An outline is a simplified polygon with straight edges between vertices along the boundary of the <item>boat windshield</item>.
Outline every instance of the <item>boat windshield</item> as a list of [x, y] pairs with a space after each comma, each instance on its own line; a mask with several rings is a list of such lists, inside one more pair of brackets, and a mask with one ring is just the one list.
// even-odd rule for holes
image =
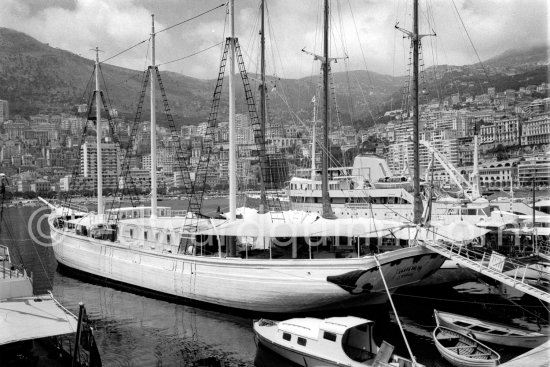
[[377, 347], [372, 336], [372, 325], [367, 323], [347, 329], [342, 338], [342, 346], [344, 351], [348, 357], [357, 362], [363, 362], [368, 360], [374, 358], [377, 352]]

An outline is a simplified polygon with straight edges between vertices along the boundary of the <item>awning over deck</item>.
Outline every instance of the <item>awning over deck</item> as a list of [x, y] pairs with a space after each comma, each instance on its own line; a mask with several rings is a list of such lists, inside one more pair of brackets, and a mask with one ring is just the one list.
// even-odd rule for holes
[[469, 241], [482, 236], [491, 231], [484, 228], [480, 228], [472, 224], [464, 222], [455, 222], [448, 225], [442, 226], [434, 226], [415, 228], [417, 227], [409, 227], [403, 228], [394, 232], [395, 237], [401, 239], [435, 240], [454, 241]]
[[369, 218], [342, 218], [330, 220], [311, 215], [300, 215], [296, 213], [283, 212], [285, 214], [252, 214], [248, 213], [244, 218], [231, 222], [226, 222], [206, 230], [201, 231], [202, 234], [211, 235], [253, 237], [365, 237], [379, 237], [390, 234], [390, 230], [394, 230], [403, 227], [402, 223], [384, 220], [380, 220]]

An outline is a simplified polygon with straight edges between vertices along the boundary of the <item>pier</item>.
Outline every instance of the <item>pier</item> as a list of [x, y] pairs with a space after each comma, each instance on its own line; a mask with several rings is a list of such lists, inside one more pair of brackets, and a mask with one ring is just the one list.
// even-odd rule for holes
[[[497, 252], [490, 253], [486, 252], [481, 253], [467, 249], [465, 245], [461, 244], [436, 241], [424, 241], [423, 246], [450, 259], [467, 268], [496, 280], [550, 304], [550, 293], [527, 283], [525, 275], [529, 269], [530, 264], [520, 265], [516, 264]], [[506, 274], [503, 272], [505, 264], [509, 266], [513, 265], [512, 269], [506, 269]], [[513, 274], [512, 276], [507, 274]]]
[[548, 360], [550, 353], [550, 341], [549, 341], [511, 360], [500, 365], [502, 367], [522, 367], [526, 366], [535, 367], [544, 367], [548, 365]]

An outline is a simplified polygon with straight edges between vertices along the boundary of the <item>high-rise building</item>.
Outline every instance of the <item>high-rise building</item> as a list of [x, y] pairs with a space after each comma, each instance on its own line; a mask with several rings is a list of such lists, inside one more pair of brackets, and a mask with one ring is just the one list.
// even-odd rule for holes
[[[118, 145], [111, 143], [102, 143], [102, 179], [104, 189], [114, 189], [118, 186], [117, 178], [119, 174], [120, 164], [119, 160]], [[91, 178], [94, 183], [94, 189], [97, 189], [97, 148], [95, 143], [87, 142], [81, 146], [81, 175], [87, 178]]]
[[4, 100], [0, 100], [0, 123], [4, 123], [5, 121], [9, 120], [9, 108], [8, 101]]
[[242, 114], [236, 114], [235, 117], [236, 132], [236, 136], [237, 144], [254, 144], [254, 139], [253, 130], [248, 115]]

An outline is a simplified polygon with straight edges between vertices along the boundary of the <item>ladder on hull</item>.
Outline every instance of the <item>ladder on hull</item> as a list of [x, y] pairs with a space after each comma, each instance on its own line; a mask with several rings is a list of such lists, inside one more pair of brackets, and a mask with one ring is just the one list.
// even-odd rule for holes
[[[448, 244], [432, 241], [425, 241], [420, 243], [425, 247], [450, 259], [457, 262], [457, 263], [474, 271], [489, 277], [550, 304], [550, 294], [546, 291], [533, 286], [525, 282], [525, 274], [529, 266], [529, 264], [515, 267], [514, 276], [512, 276], [502, 273], [503, 267], [507, 261], [506, 257], [495, 252], [489, 255], [489, 253], [483, 253], [480, 261], [478, 252], [473, 252], [466, 249], [463, 245], [454, 243]], [[469, 255], [474, 254], [474, 256]]]

